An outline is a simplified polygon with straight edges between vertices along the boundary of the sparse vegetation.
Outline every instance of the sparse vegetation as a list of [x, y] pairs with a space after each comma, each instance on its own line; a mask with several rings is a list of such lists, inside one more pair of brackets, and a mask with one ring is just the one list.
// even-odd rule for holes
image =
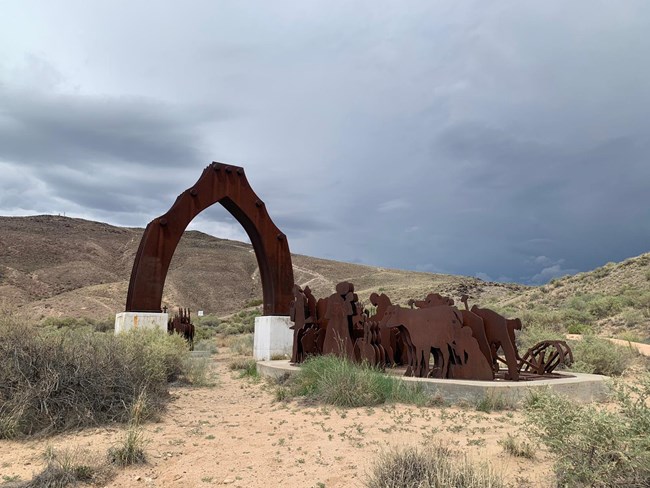
[[31, 480], [12, 484], [12, 488], [64, 488], [70, 486], [77, 486], [81, 484], [91, 484], [101, 486], [108, 482], [114, 476], [114, 469], [101, 457], [85, 450], [78, 450], [64, 449], [60, 450], [48, 449], [45, 455], [47, 464], [41, 472], [35, 476]]
[[424, 393], [419, 385], [412, 386], [399, 379], [385, 375], [379, 371], [368, 366], [355, 364], [346, 359], [331, 355], [312, 357], [302, 364], [299, 372], [287, 380], [284, 384], [278, 387], [283, 391], [275, 397], [286, 399], [298, 396], [304, 397], [310, 400], [343, 407], [371, 406], [389, 402], [398, 402], [422, 405], [429, 401], [429, 397]]
[[520, 440], [509, 434], [507, 434], [506, 438], [498, 441], [498, 442], [502, 447], [505, 452], [515, 457], [521, 457], [529, 459], [533, 459], [535, 454], [534, 448], [532, 444], [524, 440]]
[[441, 446], [421, 450], [413, 447], [409, 447], [399, 450], [395, 450], [381, 454], [375, 463], [365, 483], [368, 488], [444, 488], [448, 487], [463, 488], [499, 488], [505, 486], [503, 480], [486, 465], [476, 465], [472, 463], [463, 455]]
[[650, 407], [648, 403], [650, 396], [650, 375], [646, 374], [636, 386], [617, 381], [612, 385], [617, 409], [609, 409], [594, 404], [578, 405], [566, 398], [546, 392], [533, 394], [530, 399], [526, 411], [532, 435], [544, 442], [556, 458], [555, 468], [558, 486], [615, 486], [638, 487], [650, 485]]
[[49, 317], [41, 322], [41, 326], [58, 329], [66, 329], [70, 330], [83, 329], [93, 330], [99, 332], [114, 332], [115, 321], [114, 318], [97, 319], [62, 317]]
[[508, 409], [514, 409], [515, 405], [511, 401], [507, 400], [504, 396], [496, 394], [487, 394], [482, 398], [477, 401], [475, 406], [477, 411], [480, 411], [485, 413], [489, 413], [493, 411], [500, 411]]
[[147, 396], [145, 392], [141, 393], [131, 407], [130, 416], [128, 427], [118, 445], [111, 447], [108, 451], [108, 458], [111, 463], [124, 467], [134, 464], [140, 464], [146, 462], [146, 458], [144, 449], [147, 442], [142, 430], [141, 425], [142, 420], [146, 417], [146, 411], [148, 407]]
[[0, 439], [36, 434], [45, 434], [109, 422], [125, 422], [134, 401], [142, 391], [147, 393], [146, 417], [154, 417], [163, 408], [168, 398], [167, 382], [178, 380], [189, 381], [198, 378], [186, 360], [189, 354], [185, 342], [180, 336], [140, 330], [118, 336], [94, 332], [86, 328], [74, 329], [38, 327], [23, 323], [10, 316], [0, 319]]
[[257, 365], [256, 361], [252, 359], [242, 358], [231, 360], [229, 364], [229, 369], [239, 371], [240, 373], [240, 377], [247, 377], [255, 380], [259, 379], [259, 375], [257, 371]]
[[252, 334], [243, 334], [245, 335], [233, 336], [228, 340], [228, 344], [231, 351], [235, 354], [249, 356], [253, 356], [253, 340], [254, 338]]
[[599, 374], [609, 376], [620, 376], [640, 356], [638, 352], [630, 347], [617, 345], [605, 339], [589, 335], [578, 341], [572, 341], [571, 346], [574, 354], [575, 362], [570, 369], [580, 372]]
[[215, 328], [216, 332], [226, 335], [245, 334], [253, 333], [254, 329], [255, 317], [261, 316], [261, 311], [257, 309], [252, 310], [243, 310], [231, 316], [227, 319], [225, 319]]

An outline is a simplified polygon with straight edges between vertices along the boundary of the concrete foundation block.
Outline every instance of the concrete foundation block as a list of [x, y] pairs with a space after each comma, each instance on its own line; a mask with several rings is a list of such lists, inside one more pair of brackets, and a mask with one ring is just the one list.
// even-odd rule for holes
[[270, 360], [273, 356], [286, 355], [291, 356], [293, 343], [293, 330], [289, 328], [294, 324], [288, 316], [263, 316], [255, 318], [254, 347], [253, 355], [255, 360], [262, 361]]
[[123, 312], [116, 314], [115, 322], [115, 334], [128, 331], [134, 329], [145, 329], [158, 330], [166, 332], [169, 315], [165, 313], [135, 312]]

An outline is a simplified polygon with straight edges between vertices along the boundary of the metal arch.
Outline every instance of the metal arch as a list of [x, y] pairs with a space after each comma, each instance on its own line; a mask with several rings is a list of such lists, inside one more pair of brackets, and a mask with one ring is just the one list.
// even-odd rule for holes
[[126, 311], [151, 312], [160, 312], [165, 280], [173, 254], [186, 228], [195, 216], [218, 201], [235, 217], [248, 234], [255, 252], [261, 276], [265, 315], [289, 315], [289, 305], [293, 299], [292, 288], [294, 283], [291, 257], [286, 237], [275, 225], [268, 214], [264, 202], [255, 194], [245, 176], [244, 169], [240, 167], [214, 162], [205, 169], [195, 185], [180, 194], [167, 213], [151, 221], [147, 226], [141, 240], [134, 262], [127, 296]]

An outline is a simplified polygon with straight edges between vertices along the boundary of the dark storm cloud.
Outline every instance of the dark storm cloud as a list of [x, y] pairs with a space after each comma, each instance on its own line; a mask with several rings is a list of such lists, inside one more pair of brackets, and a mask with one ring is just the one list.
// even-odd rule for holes
[[0, 121], [0, 158], [38, 167], [59, 164], [76, 167], [95, 162], [114, 162], [135, 163], [161, 169], [196, 162], [198, 158], [195, 136], [191, 129], [199, 123], [201, 114], [190, 113], [137, 97], [106, 97], [52, 94], [0, 89], [0, 105], [2, 109]]

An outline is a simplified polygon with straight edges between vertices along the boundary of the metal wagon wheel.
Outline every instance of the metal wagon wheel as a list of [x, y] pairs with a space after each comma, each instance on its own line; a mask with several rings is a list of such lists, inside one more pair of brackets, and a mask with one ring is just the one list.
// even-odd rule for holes
[[553, 372], [556, 367], [561, 364], [568, 366], [573, 363], [573, 356], [570, 348], [565, 341], [557, 340], [543, 341], [538, 343], [531, 347], [521, 359], [519, 367], [519, 371], [529, 372], [540, 375], [547, 374]]

